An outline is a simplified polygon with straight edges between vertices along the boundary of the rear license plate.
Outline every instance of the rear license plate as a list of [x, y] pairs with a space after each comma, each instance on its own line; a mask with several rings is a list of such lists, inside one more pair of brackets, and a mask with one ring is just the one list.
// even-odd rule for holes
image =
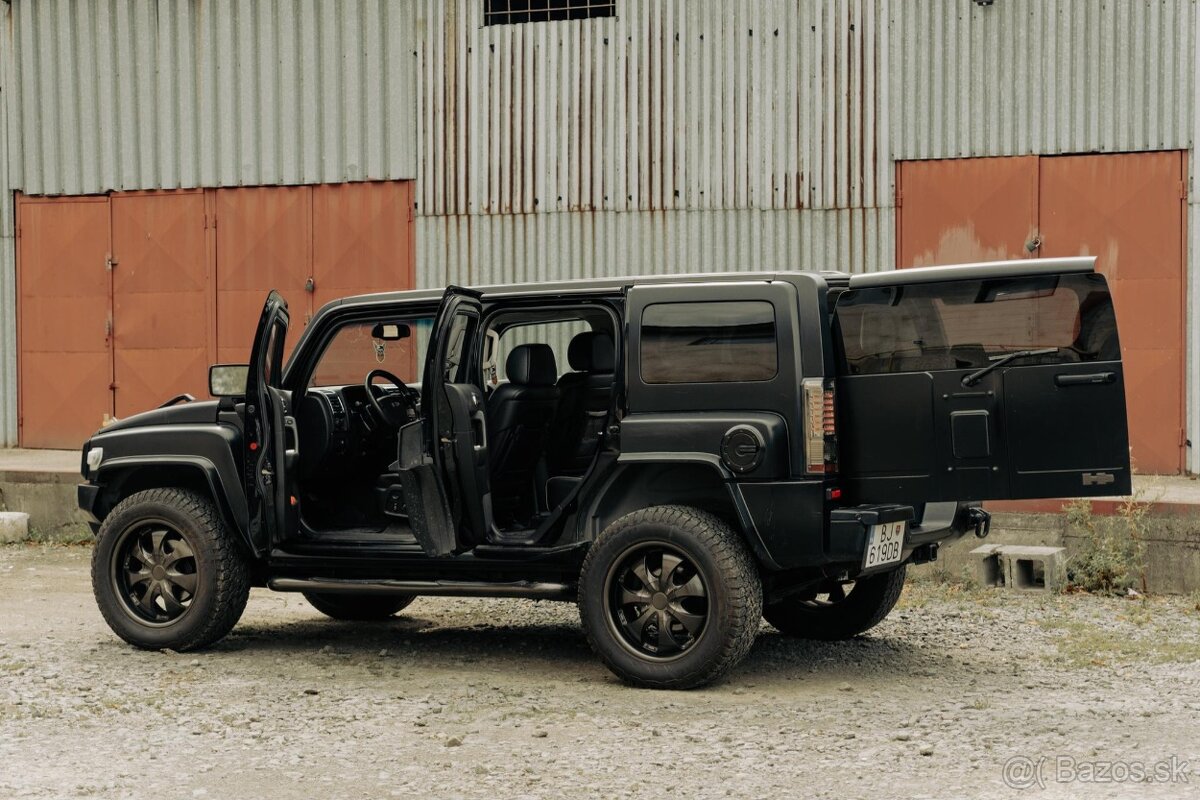
[[863, 566], [866, 569], [901, 561], [903, 549], [906, 522], [898, 521], [870, 526]]

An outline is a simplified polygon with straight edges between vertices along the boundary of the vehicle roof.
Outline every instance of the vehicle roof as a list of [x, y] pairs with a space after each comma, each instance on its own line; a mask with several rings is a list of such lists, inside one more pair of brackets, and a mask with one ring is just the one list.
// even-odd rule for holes
[[[1040, 274], [1091, 272], [1095, 266], [1095, 256], [1005, 260], [852, 274], [838, 271], [811, 271], [795, 270], [667, 274], [565, 280], [533, 283], [498, 284], [466, 287], [490, 297], [554, 295], [568, 293], [591, 293], [616, 292], [627, 286], [660, 284], [790, 280], [811, 280], [814, 275], [833, 285], [856, 287], [869, 284], [889, 284], [990, 277], [1007, 273]], [[445, 288], [392, 291], [350, 296], [331, 301], [326, 308], [348, 305], [364, 305], [441, 299]]]

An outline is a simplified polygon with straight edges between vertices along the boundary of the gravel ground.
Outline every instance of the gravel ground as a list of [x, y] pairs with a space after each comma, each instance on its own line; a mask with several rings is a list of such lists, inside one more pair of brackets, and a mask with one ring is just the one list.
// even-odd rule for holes
[[[1200, 781], [1200, 619], [1196, 598], [1122, 599], [977, 591], [921, 581], [910, 583], [896, 611], [872, 632], [853, 641], [831, 644], [787, 640], [765, 627], [748, 659], [728, 679], [706, 690], [678, 693], [628, 689], [611, 676], [589, 652], [572, 604], [423, 597], [387, 624], [338, 623], [324, 619], [299, 597], [255, 590], [239, 627], [213, 650], [196, 654], [141, 652], [123, 644], [106, 629], [90, 593], [86, 547], [0, 547], [0, 797], [103, 798], [656, 797], [1195, 797]], [[1123, 777], [1122, 764], [1159, 762], [1173, 756], [1187, 763], [1189, 783], [1153, 784], [1058, 782], [1054, 772], [1073, 763], [1079, 779], [1090, 769]], [[1042, 762], [1040, 787], [1021, 792], [1005, 786], [1005, 763], [1019, 782], [1024, 758]]]

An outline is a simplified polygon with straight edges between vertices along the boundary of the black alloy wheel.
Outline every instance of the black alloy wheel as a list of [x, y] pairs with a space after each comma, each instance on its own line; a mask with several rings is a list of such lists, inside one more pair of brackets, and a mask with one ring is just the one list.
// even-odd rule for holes
[[126, 612], [135, 617], [141, 624], [158, 626], [171, 624], [188, 612], [194, 598], [200, 575], [194, 549], [185, 534], [163, 519], [139, 520], [122, 532], [111, 557], [112, 577]]
[[671, 659], [677, 657], [695, 645], [705, 631], [708, 613], [708, 589], [696, 567], [682, 551], [663, 542], [653, 542], [634, 546], [614, 562], [606, 581], [609, 619], [623, 644], [639, 656], [657, 659]]

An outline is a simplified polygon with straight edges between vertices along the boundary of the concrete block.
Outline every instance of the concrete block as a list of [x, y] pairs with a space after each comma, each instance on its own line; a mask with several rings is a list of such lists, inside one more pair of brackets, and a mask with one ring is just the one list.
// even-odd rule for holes
[[29, 513], [2, 511], [0, 515], [0, 543], [8, 543], [19, 542], [27, 540], [29, 535]]
[[1006, 578], [1003, 565], [998, 552], [1003, 545], [996, 543], [982, 545], [970, 551], [970, 555], [976, 559], [976, 573], [978, 581], [982, 586], [1003, 588], [1006, 583]]
[[1064, 547], [1002, 545], [998, 550], [998, 555], [1004, 571], [1006, 585], [1011, 588], [1055, 592], [1062, 588], [1066, 579], [1066, 560]]

